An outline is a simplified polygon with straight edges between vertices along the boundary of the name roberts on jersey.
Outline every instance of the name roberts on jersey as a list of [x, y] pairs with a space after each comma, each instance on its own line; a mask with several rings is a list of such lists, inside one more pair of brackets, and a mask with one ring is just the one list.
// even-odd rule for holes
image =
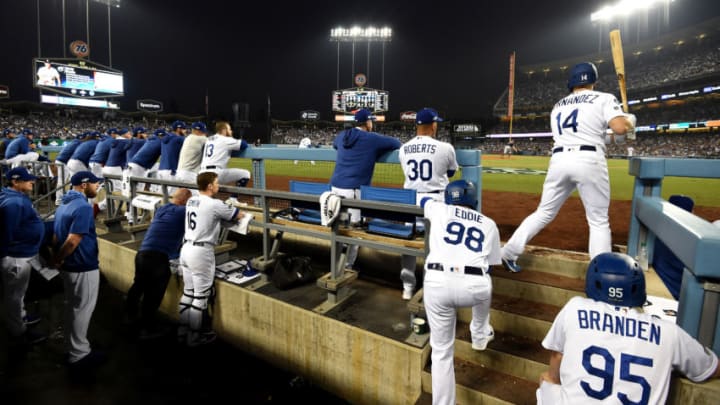
[[426, 153], [435, 154], [437, 145], [427, 144], [407, 144], [403, 146], [403, 151], [405, 154], [414, 153]]

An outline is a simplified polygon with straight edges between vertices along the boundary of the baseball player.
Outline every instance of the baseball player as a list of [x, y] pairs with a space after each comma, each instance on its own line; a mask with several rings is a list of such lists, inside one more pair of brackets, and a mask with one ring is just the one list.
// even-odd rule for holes
[[573, 297], [558, 314], [542, 345], [551, 352], [549, 370], [541, 375], [537, 396], [538, 404], [580, 404], [585, 403], [664, 404], [668, 394], [672, 369], [678, 370], [693, 382], [700, 382], [720, 375], [717, 356], [698, 342], [673, 322], [663, 320], [643, 312], [642, 307], [646, 301], [646, 293], [644, 273], [635, 260], [624, 254], [610, 252], [598, 254], [590, 263], [587, 270], [585, 291], [588, 298]]
[[[137, 152], [128, 162], [128, 169], [132, 177], [149, 177], [151, 170], [160, 156], [161, 152], [161, 139], [166, 135], [166, 131], [161, 128], [154, 131], [153, 135], [148, 138]], [[137, 183], [137, 190], [145, 190], [145, 184], [143, 183]]]
[[185, 241], [181, 249], [179, 265], [183, 272], [183, 295], [179, 303], [180, 325], [178, 332], [178, 339], [192, 347], [212, 342], [217, 337], [209, 325], [203, 325], [203, 319], [207, 324], [208, 316], [207, 309], [209, 296], [213, 287], [215, 268], [215, 258], [214, 247], [217, 242], [221, 225], [233, 225], [245, 215], [236, 208], [232, 207], [213, 197], [219, 192], [218, 174], [214, 172], [203, 172], [198, 175], [197, 180], [199, 195], [191, 197], [186, 204]]
[[[175, 121], [171, 126], [173, 132], [162, 139], [160, 161], [159, 165], [158, 178], [166, 180], [176, 180], [179, 157], [182, 148], [185, 141], [186, 129], [186, 124], [182, 121]], [[169, 193], [174, 193], [176, 189], [173, 186], [167, 189]], [[194, 185], [195, 181], [193, 178], [192, 182]]]
[[53, 67], [47, 60], [38, 70], [36, 74], [37, 76], [37, 84], [44, 86], [53, 86], [57, 87], [61, 86], [61, 79], [58, 70]]
[[518, 151], [517, 150], [515, 146], [514, 140], [510, 137], [504, 147], [503, 154], [503, 159], [506, 155], [509, 159], [513, 153]]
[[[428, 197], [438, 201], [444, 201], [443, 193], [449, 182], [449, 177], [453, 176], [458, 167], [455, 151], [451, 144], [436, 140], [438, 125], [443, 120], [433, 108], [424, 108], [416, 114], [417, 136], [402, 145], [399, 151], [399, 160], [405, 177], [404, 188], [416, 190], [417, 203], [421, 202], [423, 198]], [[408, 300], [412, 298], [416, 284], [415, 270], [416, 266], [416, 256], [403, 255], [401, 261], [402, 268], [400, 277], [403, 283], [403, 299]]]
[[[332, 192], [345, 198], [360, 199], [360, 186], [365, 185], [370, 185], [377, 158], [387, 152], [400, 148], [401, 144], [397, 139], [387, 136], [372, 132], [374, 116], [368, 109], [359, 109], [354, 116], [356, 127], [343, 130], [334, 138], [333, 146], [337, 151], [334, 171], [330, 181]], [[357, 257], [358, 245], [348, 245], [346, 259], [346, 268], [352, 268]], [[360, 224], [362, 217], [359, 209], [348, 209], [351, 224]]]
[[74, 174], [81, 171], [89, 171], [89, 159], [94, 153], [98, 143], [98, 139], [100, 135], [97, 131], [83, 133], [78, 136], [79, 144], [72, 154], [67, 163], [67, 167], [70, 177]]
[[[180, 181], [192, 184], [196, 184], [197, 173], [199, 172], [202, 159], [205, 142], [207, 141], [207, 128], [204, 122], [194, 122], [191, 126], [191, 134], [186, 137], [179, 154], [176, 177]], [[195, 191], [193, 195], [198, 194]]]
[[13, 167], [18, 167], [23, 161], [39, 161], [40, 155], [35, 151], [35, 144], [33, 141], [34, 132], [30, 129], [24, 129], [19, 136], [12, 140], [5, 151], [5, 162]]
[[[103, 175], [114, 175], [121, 176], [123, 170], [127, 164], [127, 150], [130, 146], [130, 140], [132, 133], [130, 129], [126, 128], [122, 128], [118, 130], [118, 135], [111, 143], [106, 163], [102, 170]], [[121, 190], [121, 180], [112, 180], [113, 191], [117, 191]]]
[[[212, 171], [218, 174], [220, 184], [231, 184], [240, 187], [244, 187], [251, 177], [250, 172], [244, 169], [234, 168], [226, 168], [230, 159], [232, 151], [241, 152], [247, 148], [247, 143], [243, 139], [233, 139], [231, 126], [227, 122], [219, 121], [216, 125], [216, 134], [207, 138], [205, 145], [201, 166], [201, 172]], [[240, 205], [237, 196], [231, 196], [228, 200], [233, 204]]]
[[516, 262], [528, 242], [554, 218], [570, 194], [577, 188], [585, 210], [590, 232], [589, 241], [589, 253], [591, 258], [601, 253], [611, 251], [611, 235], [608, 213], [610, 198], [610, 186], [605, 151], [605, 131], [608, 125], [614, 134], [621, 135], [634, 131], [636, 119], [634, 115], [624, 113], [614, 95], [593, 90], [597, 79], [597, 70], [594, 64], [584, 61], [571, 69], [567, 87], [572, 93], [556, 103], [551, 113], [551, 125], [554, 143], [552, 154], [544, 185], [540, 204], [535, 212], [523, 221], [502, 249], [503, 263], [507, 270], [518, 273], [521, 269]]
[[133, 323], [138, 322], [140, 339], [145, 339], [159, 336], [163, 333], [157, 326], [155, 315], [162, 301], [171, 273], [169, 260], [173, 260], [178, 258], [183, 239], [186, 213], [185, 203], [192, 195], [188, 189], [180, 188], [174, 195], [171, 201], [159, 208], [155, 213], [149, 228], [135, 257], [135, 274], [133, 283], [127, 293], [126, 312], [129, 320]]
[[65, 298], [65, 322], [64, 327], [65, 341], [68, 352], [67, 360], [71, 370], [78, 371], [85, 370], [102, 362], [104, 355], [92, 350], [87, 337], [88, 326], [97, 301], [99, 281], [98, 245], [92, 208], [86, 199], [96, 197], [97, 190], [102, 179], [98, 178], [89, 171], [81, 171], [71, 176], [72, 189], [63, 196], [62, 204], [56, 211], [54, 225], [54, 236], [56, 241], [55, 252], [51, 265], [62, 270], [61, 274], [64, 282]]
[[35, 332], [27, 328], [28, 324], [24, 303], [24, 297], [29, 284], [32, 267], [32, 261], [37, 259], [39, 250], [44, 237], [45, 229], [44, 224], [33, 207], [32, 202], [27, 194], [32, 191], [36, 178], [23, 167], [18, 167], [8, 171], [6, 175], [10, 187], [4, 188], [0, 194], [0, 237], [1, 260], [0, 271], [4, 287], [4, 304], [6, 325], [11, 337], [25, 344], [35, 344], [45, 340], [46, 336]]
[[457, 180], [448, 185], [444, 194], [445, 202], [437, 201], [430, 197], [424, 197], [421, 202], [425, 216], [431, 223], [429, 239], [429, 252], [425, 261], [424, 302], [430, 328], [432, 388], [433, 404], [456, 404], [454, 362], [454, 347], [456, 324], [456, 312], [459, 307], [472, 307], [472, 319], [470, 327], [473, 350], [483, 351], [495, 335], [489, 321], [492, 285], [488, 271], [490, 266], [501, 263], [499, 231], [494, 221], [477, 211], [477, 192], [474, 184], [465, 180]]
[[[312, 142], [310, 138], [309, 137], [305, 137], [301, 139], [301, 140], [298, 147], [300, 149], [307, 149], [311, 147], [312, 147]], [[315, 161], [313, 159], [310, 164], [315, 165]], [[298, 160], [295, 160], [294, 163], [296, 165], [298, 164]]]
[[[111, 146], [113, 141], [118, 134], [118, 130], [115, 128], [110, 128], [107, 132], [107, 134], [101, 135], [100, 139], [92, 156], [90, 157], [88, 165], [91, 172], [97, 177], [102, 177], [102, 171], [105, 164], [107, 162]], [[99, 210], [104, 211], [107, 205], [107, 201], [104, 197], [101, 201], [96, 201], [98, 205]], [[101, 199], [98, 196], [96, 200]]]
[[66, 139], [61, 150], [56, 156], [54, 163], [58, 169], [56, 198], [55, 205], [60, 206], [64, 193], [64, 187], [71, 177], [68, 169], [66, 165], [76, 149], [79, 147], [81, 134], [79, 134], [69, 141]]
[[130, 144], [126, 152], [126, 162], [128, 163], [132, 160], [135, 155], [144, 145], [146, 141], [147, 137], [147, 131], [144, 127], [140, 126], [133, 129], [133, 138], [130, 139]]
[[7, 148], [12, 141], [16, 136], [15, 132], [10, 128], [6, 128], [2, 133], [2, 138], [0, 141], [0, 159], [5, 159], [5, 152]]

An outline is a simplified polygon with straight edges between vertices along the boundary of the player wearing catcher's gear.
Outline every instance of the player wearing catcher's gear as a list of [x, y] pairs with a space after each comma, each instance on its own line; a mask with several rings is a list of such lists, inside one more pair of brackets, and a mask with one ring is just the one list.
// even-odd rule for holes
[[510, 272], [521, 271], [516, 261], [528, 242], [553, 219], [572, 192], [577, 189], [584, 207], [589, 227], [589, 253], [591, 258], [601, 253], [611, 251], [611, 235], [608, 213], [610, 198], [610, 186], [605, 151], [605, 131], [608, 126], [616, 135], [624, 135], [634, 130], [635, 118], [633, 114], [625, 114], [614, 95], [593, 90], [597, 79], [597, 69], [591, 62], [577, 64], [571, 71], [567, 87], [572, 93], [556, 103], [551, 113], [551, 122], [554, 144], [540, 203], [536, 211], [524, 220], [503, 248], [503, 263]]
[[625, 254], [613, 253], [601, 253], [591, 260], [587, 270], [585, 290], [588, 298], [574, 297], [560, 311], [542, 344], [551, 353], [549, 370], [541, 375], [537, 396], [538, 404], [620, 403], [627, 404], [664, 404], [667, 397], [672, 369], [678, 370], [695, 383], [720, 376], [717, 356], [694, 339], [677, 325], [643, 312], [642, 307], [646, 300], [644, 273], [636, 261]]
[[492, 285], [488, 271], [490, 266], [501, 263], [499, 231], [494, 221], [477, 211], [477, 192], [474, 184], [465, 180], [457, 180], [448, 185], [444, 194], [445, 202], [436, 201], [430, 197], [425, 197], [421, 202], [425, 217], [430, 221], [429, 252], [425, 261], [424, 302], [430, 328], [431, 361], [433, 404], [455, 404], [454, 346], [456, 325], [456, 312], [458, 307], [472, 307], [472, 319], [470, 327], [473, 350], [483, 351], [495, 335], [489, 321]]
[[24, 303], [24, 297], [29, 284], [33, 261], [37, 259], [40, 247], [44, 237], [45, 226], [35, 210], [27, 194], [32, 191], [36, 178], [23, 167], [18, 167], [8, 171], [6, 175], [10, 187], [4, 188], [0, 194], [0, 256], [1, 262], [0, 271], [4, 287], [4, 304], [6, 325], [11, 337], [18, 339], [20, 343], [33, 344], [46, 340], [45, 336], [28, 329], [25, 322], [26, 314]]
[[[183, 182], [195, 185], [198, 171], [199, 172], [202, 159], [204, 146], [207, 139], [207, 128], [204, 122], [194, 122], [191, 126], [192, 133], [186, 137], [179, 154], [176, 177]], [[197, 191], [192, 194], [196, 195]]]
[[97, 177], [87, 170], [77, 173], [70, 178], [72, 189], [64, 195], [61, 206], [57, 209], [54, 224], [55, 253], [51, 265], [60, 269], [64, 283], [65, 299], [65, 321], [64, 326], [65, 342], [68, 352], [67, 361], [72, 368], [79, 370], [85, 366], [96, 365], [102, 356], [91, 349], [87, 336], [88, 327], [97, 301], [99, 282], [98, 246], [94, 220], [93, 209], [86, 199], [96, 197], [97, 190], [102, 179]]
[[[360, 187], [365, 184], [370, 186], [376, 160], [385, 153], [399, 148], [402, 144], [397, 139], [387, 136], [372, 132], [374, 116], [368, 109], [360, 109], [355, 113], [354, 118], [357, 126], [340, 132], [334, 140], [333, 147], [337, 152], [334, 171], [330, 181], [332, 192], [345, 198], [360, 199]], [[356, 259], [358, 251], [358, 245], [347, 245], [346, 268], [352, 268]], [[361, 220], [361, 214], [359, 209], [348, 209], [351, 224], [359, 224]]]
[[180, 325], [178, 332], [178, 340], [186, 342], [190, 347], [212, 342], [216, 337], [210, 325], [203, 325], [203, 319], [207, 320], [207, 310], [208, 302], [213, 286], [215, 271], [215, 260], [214, 247], [217, 242], [221, 225], [233, 226], [245, 214], [213, 197], [219, 192], [218, 175], [212, 171], [198, 174], [197, 181], [199, 196], [194, 196], [188, 200], [186, 206], [185, 239], [180, 255], [180, 268], [183, 273], [183, 295], [179, 303]]
[[[216, 124], [216, 134], [207, 138], [205, 145], [201, 166], [201, 172], [210, 171], [217, 173], [220, 184], [229, 184], [244, 187], [248, 182], [251, 176], [248, 170], [236, 168], [227, 168], [230, 157], [246, 149], [248, 145], [246, 141], [241, 139], [236, 139], [232, 137], [232, 129], [228, 122], [221, 121]], [[229, 199], [232, 204], [238, 205], [237, 196], [233, 196]]]
[[[402, 145], [399, 151], [399, 160], [405, 177], [404, 188], [416, 190], [418, 205], [426, 196], [438, 201], [444, 201], [443, 193], [449, 182], [449, 177], [453, 176], [458, 167], [455, 151], [452, 145], [436, 139], [438, 123], [443, 121], [435, 109], [425, 108], [416, 114], [417, 136]], [[403, 283], [403, 299], [407, 300], [411, 299], [416, 285], [416, 256], [402, 255], [400, 277]]]

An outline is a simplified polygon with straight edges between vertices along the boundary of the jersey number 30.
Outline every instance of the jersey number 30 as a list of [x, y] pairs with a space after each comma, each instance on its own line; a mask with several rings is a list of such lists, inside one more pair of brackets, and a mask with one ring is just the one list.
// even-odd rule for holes
[[484, 240], [484, 234], [480, 229], [473, 227], [466, 228], [461, 222], [449, 222], [446, 228], [447, 236], [442, 239], [447, 243], [453, 245], [457, 245], [464, 242], [464, 245], [470, 250], [474, 252], [482, 252], [482, 243]]
[[[587, 395], [598, 400], [604, 400], [612, 394], [615, 375], [615, 359], [607, 349], [593, 345], [586, 348], [583, 352], [583, 356], [582, 365], [589, 374], [602, 379], [602, 385], [601, 389], [597, 390], [586, 381], [582, 380], [580, 386]], [[647, 405], [650, 397], [651, 386], [645, 378], [639, 375], [631, 374], [631, 366], [635, 366], [635, 368], [642, 366], [649, 367], [653, 367], [653, 359], [633, 355], [625, 353], [621, 353], [620, 360], [620, 380], [640, 385], [642, 389], [641, 397], [637, 402], [630, 399], [626, 393], [618, 392], [617, 397], [623, 405]], [[604, 363], [604, 368], [598, 368], [592, 364], [593, 355], [602, 358]]]
[[419, 162], [413, 159], [408, 161], [409, 171], [408, 175], [408, 179], [412, 181], [417, 180], [419, 176], [419, 178], [424, 181], [429, 181], [432, 177], [432, 160], [424, 159]]

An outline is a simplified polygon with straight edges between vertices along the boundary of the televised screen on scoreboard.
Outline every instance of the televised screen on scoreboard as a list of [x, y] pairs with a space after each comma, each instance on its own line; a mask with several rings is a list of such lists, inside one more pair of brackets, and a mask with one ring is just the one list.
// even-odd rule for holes
[[346, 89], [333, 91], [333, 101], [332, 110], [335, 112], [342, 112], [347, 113], [352, 112], [358, 109], [365, 108], [373, 112], [387, 112], [389, 108], [389, 95], [387, 91], [364, 88], [357, 88], [355, 89]]
[[111, 69], [88, 61], [81, 60], [33, 59], [34, 86], [50, 91], [75, 97], [94, 98], [118, 97], [124, 95], [124, 82], [122, 72]]

